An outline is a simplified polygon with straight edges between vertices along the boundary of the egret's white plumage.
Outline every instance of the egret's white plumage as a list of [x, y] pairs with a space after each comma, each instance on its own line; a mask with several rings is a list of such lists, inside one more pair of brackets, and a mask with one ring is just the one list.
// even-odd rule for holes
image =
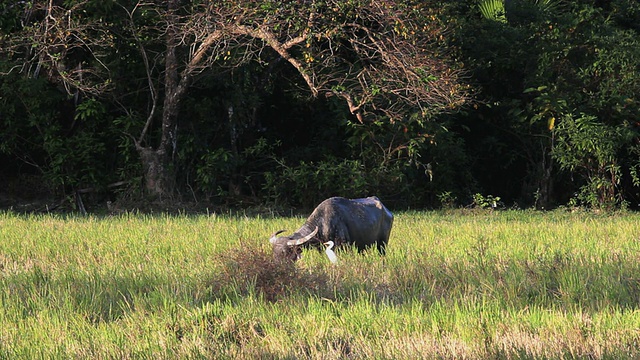
[[333, 241], [329, 241], [322, 244], [328, 246], [325, 252], [331, 263], [337, 263], [338, 259], [335, 253], [332, 249], [334, 247], [334, 243]]

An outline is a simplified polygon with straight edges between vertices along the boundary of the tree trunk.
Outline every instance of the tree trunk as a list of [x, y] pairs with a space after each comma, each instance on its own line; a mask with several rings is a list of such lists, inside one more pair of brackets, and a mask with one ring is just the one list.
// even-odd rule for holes
[[554, 144], [554, 139], [552, 135], [550, 142], [550, 147], [542, 146], [542, 153], [540, 165], [540, 176], [538, 184], [538, 191], [535, 205], [537, 209], [542, 210], [550, 209], [552, 204], [553, 180], [553, 159], [551, 154]]
[[147, 147], [138, 147], [138, 152], [141, 158], [145, 183], [145, 189], [149, 195], [160, 199], [164, 198], [171, 197], [173, 190], [173, 175], [169, 168], [170, 164], [170, 160], [165, 151], [155, 149]]
[[166, 40], [165, 68], [164, 87], [165, 87], [160, 142], [156, 150], [151, 147], [143, 147], [137, 143], [137, 149], [142, 162], [145, 180], [145, 189], [150, 196], [161, 198], [173, 197], [175, 187], [175, 175], [172, 164], [173, 155], [176, 151], [177, 143], [177, 122], [179, 111], [179, 103], [186, 90], [188, 74], [183, 74], [183, 78], [179, 82], [178, 64], [176, 53], [176, 49], [178, 45], [177, 20], [175, 12], [178, 7], [178, 1], [173, 0], [168, 3], [168, 8]]

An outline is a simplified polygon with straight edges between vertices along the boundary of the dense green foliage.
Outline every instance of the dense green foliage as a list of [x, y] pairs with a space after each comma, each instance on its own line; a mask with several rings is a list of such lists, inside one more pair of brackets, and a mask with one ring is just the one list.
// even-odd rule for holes
[[385, 258], [374, 252], [338, 251], [339, 263], [333, 266], [320, 251], [306, 250], [297, 265], [273, 262], [267, 237], [274, 229], [296, 227], [303, 218], [269, 218], [223, 215], [170, 217], [128, 214], [110, 217], [23, 216], [0, 212], [0, 347], [0, 357], [15, 359], [50, 358], [134, 359], [141, 358], [221, 358], [390, 359], [407, 358], [632, 359], [640, 356], [639, 262], [640, 224], [636, 214], [595, 215], [591, 212], [556, 212], [471, 210], [446, 213], [398, 212]]
[[[179, 111], [167, 113], [171, 76], [167, 76], [168, 36], [162, 24], [178, 21], [186, 34], [174, 48], [179, 77], [186, 72], [202, 33], [184, 30], [216, 19], [203, 16], [204, 3], [193, 1], [151, 2], [86, 0], [53, 2], [64, 17], [47, 13], [48, 0], [0, 5], [0, 164], [4, 185], [34, 176], [58, 198], [90, 191], [98, 202], [142, 194], [150, 162], [142, 156], [145, 148], [164, 152], [175, 193], [181, 200], [222, 204], [270, 203], [310, 207], [329, 195], [355, 197], [376, 194], [393, 207], [431, 207], [473, 204], [474, 196], [499, 197], [506, 206], [549, 208], [566, 204], [608, 208], [640, 204], [640, 5], [635, 0], [593, 1], [473, 0], [452, 2], [393, 0], [399, 17], [389, 33], [401, 40], [429, 39], [419, 46], [436, 66], [415, 69], [426, 94], [438, 94], [449, 72], [464, 71], [457, 89], [469, 87], [475, 98], [463, 104], [434, 103], [430, 108], [408, 100], [399, 111], [397, 104], [411, 96], [390, 90], [391, 77], [367, 77], [367, 65], [384, 70], [365, 47], [376, 42], [355, 44], [347, 37], [368, 34], [367, 25], [384, 33], [384, 23], [374, 16], [375, 1], [307, 1], [302, 9], [293, 2], [265, 2], [221, 1], [213, 13], [219, 17], [242, 8], [243, 26], [267, 27], [289, 41], [313, 22], [317, 28], [291, 56], [302, 61], [298, 70], [271, 49], [255, 47], [263, 42], [240, 37], [220, 43], [185, 81], [189, 89], [176, 102]], [[361, 83], [367, 83], [359, 99], [374, 97], [362, 119], [344, 100]], [[320, 79], [325, 75], [330, 92], [313, 97], [302, 76], [306, 71]], [[311, 3], [323, 15], [311, 20], [300, 17]], [[337, 82], [330, 71], [360, 74]], [[177, 115], [176, 123], [164, 122]], [[398, 52], [416, 50], [399, 47]]]
[[527, 203], [534, 201], [541, 208], [569, 201], [597, 207], [607, 207], [638, 202], [637, 157], [639, 122], [637, 90], [639, 84], [638, 71], [640, 64], [637, 27], [628, 25], [638, 16], [637, 1], [611, 1], [605, 5], [587, 1], [570, 2], [558, 1], [510, 1], [511, 5], [495, 11], [507, 14], [501, 18], [462, 23], [459, 43], [471, 63], [468, 67], [473, 71], [485, 103], [461, 120], [472, 129], [464, 136], [476, 164], [474, 174], [482, 168], [489, 177], [480, 180], [487, 192]]

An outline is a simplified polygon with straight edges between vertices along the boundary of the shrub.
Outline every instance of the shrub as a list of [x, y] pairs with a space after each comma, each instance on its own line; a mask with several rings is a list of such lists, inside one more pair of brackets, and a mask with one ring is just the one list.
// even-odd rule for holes
[[266, 252], [260, 249], [251, 247], [237, 247], [228, 251], [221, 260], [222, 265], [217, 277], [212, 284], [214, 295], [229, 296], [239, 295], [244, 296], [254, 292], [266, 300], [272, 302], [280, 300], [297, 291], [312, 291], [316, 293], [323, 293], [328, 282], [324, 273], [316, 273], [299, 271], [297, 264], [290, 261], [279, 261], [273, 258], [272, 254]]

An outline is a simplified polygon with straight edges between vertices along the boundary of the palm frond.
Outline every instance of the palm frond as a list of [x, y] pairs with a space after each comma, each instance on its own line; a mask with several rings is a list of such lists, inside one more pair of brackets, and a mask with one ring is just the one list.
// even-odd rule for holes
[[505, 12], [504, 0], [479, 0], [478, 6], [483, 17], [489, 20], [501, 22], [506, 23], [507, 21], [506, 17]]

